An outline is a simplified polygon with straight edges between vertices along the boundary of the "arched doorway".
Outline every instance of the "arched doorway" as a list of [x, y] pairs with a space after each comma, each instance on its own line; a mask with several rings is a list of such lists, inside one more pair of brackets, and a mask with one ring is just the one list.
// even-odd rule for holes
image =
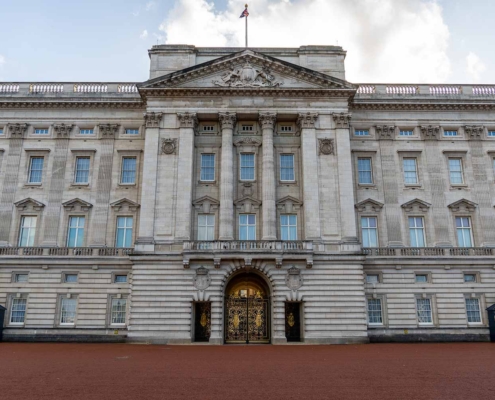
[[270, 343], [270, 295], [269, 288], [265, 281], [260, 276], [255, 273], [248, 273], [244, 272], [233, 277], [227, 285], [225, 293], [225, 343]]

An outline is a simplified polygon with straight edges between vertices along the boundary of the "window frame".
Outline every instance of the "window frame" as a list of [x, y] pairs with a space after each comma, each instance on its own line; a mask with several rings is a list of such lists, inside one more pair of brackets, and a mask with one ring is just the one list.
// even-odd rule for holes
[[[135, 220], [134, 215], [116, 215], [115, 224], [115, 247], [118, 248], [132, 248], [134, 244], [134, 234]], [[119, 246], [118, 239], [119, 241], [119, 229], [124, 229], [124, 243], [122, 244], [125, 244], [127, 236], [127, 231], [130, 230], [131, 244], [130, 246]], [[119, 219], [122, 218], [129, 219], [132, 219], [132, 225], [130, 228], [126, 226], [124, 227], [119, 227]]]
[[[384, 304], [385, 304], [384, 299], [382, 296], [378, 296], [374, 295], [376, 296], [367, 296], [366, 299], [366, 306], [367, 326], [370, 327], [385, 327], [386, 325], [385, 319]], [[370, 322], [370, 301], [379, 301], [380, 303], [380, 314], [381, 322], [378, 323], [374, 322]]]
[[[239, 154], [239, 181], [246, 182], [255, 182], [256, 180], [257, 168], [256, 170], [257, 155], [255, 152], [241, 151]], [[253, 157], [253, 166], [244, 166], [242, 165], [243, 157], [248, 155], [252, 155]], [[247, 167], [250, 171], [252, 169], [253, 174], [253, 178], [251, 179], [243, 179], [242, 176], [243, 169], [247, 169]]]
[[[380, 247], [379, 237], [378, 224], [378, 216], [376, 215], [361, 215], [359, 216], [360, 220], [361, 240], [363, 248], [376, 248]], [[364, 243], [365, 243], [364, 238], [364, 231], [372, 230], [373, 229], [374, 229], [376, 233], [376, 246], [365, 246]], [[372, 227], [363, 227], [363, 219], [375, 219], [376, 226], [374, 228]], [[368, 238], [368, 243], [369, 241], [369, 236]]]
[[[416, 298], [415, 299], [416, 321], [419, 327], [431, 327], [435, 326], [435, 307], [433, 299], [433, 296], [428, 296], [418, 295], [414, 297]], [[420, 300], [427, 300], [429, 301], [431, 322], [420, 322], [420, 317], [419, 313], [418, 302]]]
[[[95, 135], [95, 129], [93, 128], [79, 128], [78, 135], [80, 135], [84, 137], [86, 137], [90, 136]], [[84, 134], [83, 132], [84, 130]]]
[[[30, 154], [29, 157], [29, 163], [27, 180], [27, 184], [30, 185], [42, 185], [43, 181], [44, 174], [45, 168], [45, 158], [47, 158], [43, 155], [34, 155]], [[36, 159], [41, 159], [42, 161], [41, 165], [41, 169], [33, 170], [33, 160]], [[32, 178], [33, 171], [40, 171], [40, 176], [39, 181], [33, 181]]]
[[[209, 153], [200, 153], [200, 182], [207, 182], [211, 183], [216, 181], [216, 153], [207, 152]], [[203, 163], [203, 157], [206, 156], [212, 156], [213, 158], [213, 166], [204, 166]], [[207, 169], [213, 169], [213, 178], [211, 179], [203, 179], [203, 171]]]
[[[89, 185], [90, 181], [91, 169], [91, 160], [92, 162], [91, 156], [87, 155], [76, 155], [75, 157], [74, 172], [73, 181], [73, 185], [81, 186], [88, 185]], [[87, 178], [85, 182], [78, 182], [77, 180], [78, 168], [78, 161], [82, 159], [87, 160], [88, 160]]]
[[[427, 247], [426, 221], [425, 217], [422, 215], [407, 215], [407, 226], [409, 242], [410, 247], [415, 248], [423, 248]], [[417, 241], [417, 232], [422, 230], [422, 234], [423, 246], [414, 246], [411, 239], [411, 230], [414, 230]], [[416, 220], [421, 218], [422, 222], [422, 227], [417, 227], [416, 224]], [[410, 219], [414, 219], [415, 225], [414, 227], [410, 227]]]
[[[480, 273], [478, 272], [463, 272], [463, 283], [468, 284], [476, 284], [481, 283], [480, 277]], [[474, 281], [466, 281], [466, 276], [467, 276], [470, 275], [474, 276]]]
[[[129, 317], [129, 296], [121, 293], [113, 294], [108, 295], [107, 306], [107, 326], [110, 328], [120, 329], [128, 327]], [[124, 323], [113, 323], [113, 300], [123, 300], [126, 302], [125, 306]]]
[[[70, 213], [68, 216], [67, 224], [66, 247], [71, 248], [85, 247], [86, 239], [86, 227], [87, 215], [85, 214], [74, 214]], [[70, 240], [71, 229], [76, 229], [76, 237], [75, 244], [77, 244], [79, 236], [79, 230], [82, 229], [82, 242], [80, 246], [74, 245], [76, 246], [70, 246], [69, 240]], [[77, 218], [79, 221], [82, 217], [84, 219], [84, 223], [82, 227], [83, 228], [79, 227], [79, 223], [76, 227], [71, 227], [71, 222], [73, 218]]]
[[[58, 305], [59, 305], [57, 313], [57, 326], [64, 327], [76, 327], [77, 323], [79, 304], [79, 300], [78, 295], [72, 294], [66, 294], [64, 295], [59, 295]], [[62, 322], [63, 312], [63, 306], [64, 300], [71, 300], [75, 301], [74, 320], [73, 322]]]
[[[7, 317], [6, 325], [9, 327], [21, 327], [26, 325], [26, 319], [28, 307], [29, 294], [25, 293], [17, 293], [8, 295], [8, 307], [6, 311]], [[13, 307], [16, 300], [23, 300], [25, 301], [23, 313], [23, 322], [12, 322]], [[4, 323], [1, 320], [0, 323]], [[20, 310], [15, 310], [18, 311]]]
[[[116, 271], [112, 272], [112, 284], [120, 285], [125, 284], [129, 284], [129, 273]], [[126, 278], [126, 282], [118, 282], [116, 281], [118, 276], [125, 276]]]
[[[402, 156], [402, 169], [404, 185], [407, 186], [416, 186], [420, 185], [419, 175], [418, 164], [418, 159], [419, 158], [415, 157], [404, 156], [403, 158]], [[414, 170], [415, 178], [415, 182], [407, 182], [406, 172], [411, 174], [411, 170], [406, 171], [406, 167], [405, 163], [410, 160], [413, 160], [415, 169]]]
[[[19, 226], [18, 239], [17, 244], [18, 242], [18, 247], [32, 247], [36, 246], [37, 239], [38, 215], [27, 215], [21, 214], [20, 217]], [[32, 244], [22, 245], [21, 241], [23, 233], [23, 229], [30, 229], [28, 230], [34, 229], [34, 233], [32, 237]], [[32, 218], [36, 221], [34, 227], [29, 227], [25, 228], [23, 227], [23, 223], [25, 218]]]
[[[288, 182], [292, 182], [290, 183], [296, 182], [296, 166], [295, 153], [290, 153], [282, 152], [280, 153], [279, 154], [279, 181], [283, 183]], [[284, 167], [282, 165], [282, 160], [284, 156], [291, 156], [292, 162], [292, 179], [283, 179], [283, 171], [288, 170], [290, 170], [290, 168]]]
[[[415, 271], [414, 274], [414, 283], [419, 285], [424, 284], [431, 284], [432, 282], [432, 277], [431, 272], [427, 271]], [[417, 281], [417, 277], [420, 276], [426, 276], [426, 280], [425, 282], [421, 282]]]
[[[141, 132], [141, 129], [139, 128], [124, 128], [124, 135], [127, 136], [133, 136], [131, 137], [139, 136]], [[133, 131], [133, 133], [128, 133], [131, 131]]]
[[[464, 166], [464, 158], [461, 156], [448, 156], [447, 160], [448, 162], [449, 184], [452, 186], [461, 186], [465, 185], [465, 179], [464, 175], [465, 171]], [[452, 171], [450, 162], [458, 159], [460, 167], [460, 171]], [[461, 180], [460, 184], [458, 181], [457, 183], [453, 182], [452, 181], [452, 173], [460, 173]]]
[[[442, 136], [448, 138], [457, 138], [461, 136], [458, 128], [449, 128], [445, 129], [444, 127]], [[454, 136], [446, 133], [452, 133], [455, 132]]]
[[[370, 129], [354, 129], [354, 135], [352, 136], [359, 137], [369, 137], [371, 136], [370, 131]], [[360, 134], [363, 132], [368, 132], [365, 134]], [[359, 132], [361, 133], [358, 133]]]
[[[45, 137], [50, 135], [50, 128], [38, 128], [34, 127], [32, 133], [32, 135], [37, 135], [35, 136], [41, 135], [39, 136]], [[44, 132], [41, 132], [42, 131]]]
[[[214, 241], [215, 239], [216, 219], [216, 215], [213, 213], [198, 213], [197, 216], [197, 236], [196, 236], [198, 241]], [[208, 237], [209, 228], [213, 227], [213, 234], [211, 239], [205, 238], [207, 239], [200, 239], [200, 229], [205, 227], [206, 231], [206, 235], [204, 236]], [[203, 216], [207, 217], [206, 218], [206, 225], [200, 225], [200, 217], [202, 217]], [[209, 225], [208, 222], [209, 217], [212, 217], [213, 223], [213, 225]]]
[[[475, 247], [474, 234], [473, 223], [473, 219], [470, 215], [460, 214], [458, 215], [454, 215], [454, 232], [455, 238], [457, 245], [457, 247], [462, 248], [470, 248]], [[459, 241], [458, 229], [462, 229], [464, 230], [468, 228], [464, 227], [457, 227], [457, 220], [458, 218], [462, 220], [466, 218], [469, 222], [469, 226], [470, 240], [471, 241], [470, 246], [465, 246], [460, 244]]]
[[[412, 128], [399, 128], [399, 131], [398, 136], [401, 137], [407, 138], [414, 137], [415, 135], [415, 130]], [[403, 132], [406, 132], [411, 134], [403, 134]]]
[[[466, 322], [468, 327], [472, 326], [477, 327], [482, 326], [485, 324], [484, 320], [484, 316], [482, 310], [487, 307], [484, 307], [483, 296], [478, 294], [474, 296], [470, 295], [465, 295], [464, 298], [464, 306], [465, 310]], [[477, 300], [478, 304], [478, 308], [479, 322], [471, 322], [469, 321], [468, 312], [468, 308], [467, 304], [468, 300]]]
[[[256, 241], [257, 233], [257, 214], [255, 213], [239, 213], [238, 216], [238, 220], [239, 230], [238, 228], [239, 241]], [[251, 238], [244, 239], [240, 238], [242, 237], [241, 231], [242, 227], [248, 227], [247, 231], [248, 235], [246, 236], [249, 236], [249, 227], [254, 227], [254, 238], [250, 239]], [[254, 224], [249, 224], [249, 220], [247, 224], [241, 224], [241, 217], [243, 216], [253, 216], [254, 218]]]
[[[63, 271], [61, 275], [61, 283], [66, 284], [78, 284], [79, 282], [79, 272], [69, 271]], [[76, 277], [76, 281], [72, 282], [67, 281], [67, 276], [73, 276], [75, 275]]]
[[[29, 272], [27, 271], [14, 271], [12, 274], [11, 278], [11, 282], [13, 283], [20, 284], [25, 284], [29, 283]], [[20, 281], [18, 280], [18, 276], [22, 276], [20, 275], [26, 275], [27, 277], [26, 281]]]
[[[137, 185], [138, 175], [138, 159], [137, 155], [122, 155], [120, 158], [120, 162], [119, 181], [119, 185], [124, 186], [135, 186]], [[124, 172], [124, 164], [126, 159], [134, 159], [135, 163], [134, 166], [134, 178], [133, 182], [123, 182]]]
[[[366, 272], [365, 275], [365, 284], [372, 285], [383, 283], [383, 277], [381, 272]], [[368, 277], [372, 277], [370, 276], [375, 276], [377, 277], [377, 281], [376, 282], [372, 282], [368, 281]]]
[[[285, 241], [297, 241], [298, 239], [298, 227], [297, 214], [293, 213], [281, 213], [279, 217], [280, 225], [280, 240]], [[291, 227], [296, 229], [295, 230], [295, 236], [297, 237], [293, 238], [283, 239], [283, 232], [285, 226], [287, 229], [288, 237], [290, 237]], [[282, 218], [284, 217], [288, 217], [287, 222], [288, 220], [288, 225], [283, 225], [282, 222]], [[290, 221], [291, 217], [295, 217], [295, 225], [291, 224]]]
[[[356, 163], [357, 181], [359, 186], [373, 186], [375, 185], [374, 180], [374, 176], [373, 167], [374, 165], [372, 156], [360, 156], [358, 155], [356, 159]], [[370, 182], [361, 182], [360, 178], [360, 174], [361, 170], [359, 169], [360, 167], [360, 160], [369, 160], [369, 171], [367, 170], [362, 172], [370, 173]]]

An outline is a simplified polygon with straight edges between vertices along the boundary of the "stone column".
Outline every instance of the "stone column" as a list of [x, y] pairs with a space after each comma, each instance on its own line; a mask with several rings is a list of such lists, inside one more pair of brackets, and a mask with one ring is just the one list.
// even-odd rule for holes
[[98, 176], [96, 187], [96, 199], [92, 219], [92, 239], [91, 246], [98, 247], [105, 247], [107, 244], [107, 229], [109, 208], [110, 196], [112, 185], [112, 171], [114, 150], [115, 136], [119, 130], [120, 126], [116, 124], [103, 124], [99, 126], [99, 137], [101, 140]]
[[145, 139], [143, 163], [143, 174], [141, 188], [141, 201], [139, 225], [139, 235], [136, 240], [136, 250], [141, 251], [154, 251], [154, 238], [155, 208], [158, 170], [158, 157], [160, 145], [159, 142], [159, 128], [163, 113], [149, 112], [144, 114], [145, 126]]
[[273, 133], [276, 120], [276, 113], [260, 113], [259, 119], [262, 129], [263, 146], [262, 173], [262, 214], [263, 218], [262, 233], [262, 240], [277, 240], [276, 219], [276, 187], [274, 161]]
[[177, 199], [176, 214], [176, 224], [175, 239], [180, 240], [190, 240], [192, 228], [191, 224], [192, 208], [192, 192], [194, 175], [193, 171], [194, 151], [194, 137], [198, 122], [196, 113], [178, 113], [178, 118], [180, 126], [178, 161]]
[[13, 205], [17, 188], [23, 142], [23, 138], [27, 129], [27, 124], [8, 124], [9, 144], [9, 148], [2, 174], [4, 178], [3, 188], [0, 200], [0, 246], [5, 246], [9, 245], [9, 241], [13, 212]]
[[350, 134], [349, 130], [350, 126], [351, 114], [345, 113], [335, 113], [332, 115], [336, 130], [336, 147], [338, 171], [338, 181], [341, 223], [341, 238], [344, 243], [358, 243], [355, 213], [354, 204], [355, 204], [353, 180], [352, 165], [352, 160], [350, 144]]
[[[51, 174], [48, 195], [48, 203], [45, 211], [44, 220], [43, 239], [41, 243], [42, 246], [57, 246], [57, 243], [60, 221], [62, 213], [62, 208], [61, 204], [65, 187], [65, 175], [68, 155], [69, 139], [72, 129], [72, 125], [59, 124], [54, 126], [54, 131], [56, 139], [52, 171]], [[63, 246], [66, 244], [60, 244]]]
[[316, 135], [315, 124], [318, 117], [318, 113], [300, 113], [297, 123], [300, 130], [301, 140], [302, 172], [303, 178], [304, 218], [305, 240], [317, 240], [321, 239], [320, 217], [319, 190]]
[[220, 188], [220, 213], [219, 240], [234, 240], [234, 209], [233, 205], [234, 197], [234, 182], [233, 159], [233, 131], [236, 121], [236, 113], [219, 113], [219, 118], [222, 135], [221, 171]]

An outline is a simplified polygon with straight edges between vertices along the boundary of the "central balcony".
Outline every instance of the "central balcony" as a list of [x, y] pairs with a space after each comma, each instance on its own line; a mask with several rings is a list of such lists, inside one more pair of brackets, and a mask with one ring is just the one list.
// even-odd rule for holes
[[207, 251], [216, 252], [253, 252], [296, 253], [313, 253], [313, 241], [253, 241], [235, 240], [233, 241], [188, 241], [184, 242], [183, 247], [184, 252], [203, 252]]

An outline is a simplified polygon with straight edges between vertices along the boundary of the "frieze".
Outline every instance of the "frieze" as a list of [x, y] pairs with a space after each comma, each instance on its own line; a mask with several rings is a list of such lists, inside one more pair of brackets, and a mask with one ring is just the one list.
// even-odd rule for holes
[[159, 112], [146, 112], [148, 113], [144, 113], [145, 124], [146, 128], [158, 128], [160, 124], [162, 117], [163, 117], [163, 113]]
[[307, 112], [309, 113], [300, 113], [298, 117], [297, 124], [300, 129], [314, 129], [315, 127], [316, 122], [318, 118], [318, 113], [313, 113]]
[[220, 77], [220, 80], [211, 81], [214, 85], [222, 87], [248, 87], [252, 88], [265, 87], [269, 87], [274, 88], [283, 85], [283, 82], [277, 81], [275, 77], [267, 67], [253, 67], [248, 61], [241, 65], [236, 66]]
[[168, 155], [172, 154], [176, 154], [178, 141], [176, 138], [166, 138], [161, 140], [161, 150], [162, 154], [166, 154]]
[[258, 147], [262, 145], [261, 141], [251, 137], [244, 137], [242, 138], [237, 140], [233, 143], [235, 147], [246, 146], [253, 146]]
[[335, 123], [337, 129], [349, 129], [350, 125], [351, 117], [352, 114], [348, 113], [333, 113], [332, 116]]
[[334, 153], [335, 148], [334, 143], [334, 139], [326, 138], [321, 138], [323, 139], [318, 139], [319, 145], [319, 154], [329, 155], [333, 155]]
[[397, 111], [471, 111], [469, 110], [478, 111], [495, 111], [495, 102], [491, 103], [472, 103], [465, 101], [467, 102], [451, 104], [445, 103], [404, 103], [400, 102], [390, 103], [350, 103], [350, 108], [353, 110]]
[[68, 108], [66, 109], [81, 108], [93, 108], [116, 109], [142, 109], [145, 107], [145, 103], [141, 101], [138, 102], [106, 101], [43, 101], [0, 101], [0, 108], [55, 108], [60, 109]]

